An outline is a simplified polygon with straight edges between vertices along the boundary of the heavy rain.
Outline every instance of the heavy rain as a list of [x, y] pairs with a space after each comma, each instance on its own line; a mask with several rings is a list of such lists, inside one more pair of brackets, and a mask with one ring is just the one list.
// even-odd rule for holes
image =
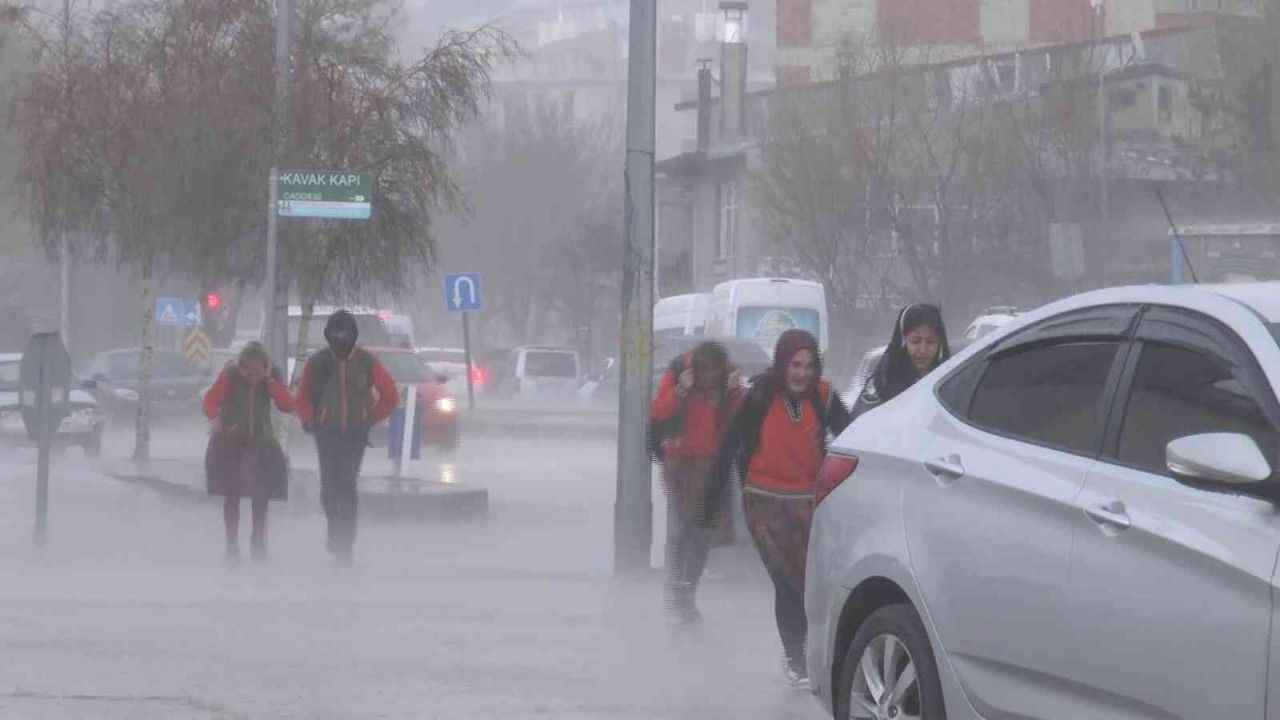
[[1020, 717], [1278, 717], [1280, 591], [1280, 140], [1280, 0], [0, 0], [0, 719], [464, 718], [870, 720]]

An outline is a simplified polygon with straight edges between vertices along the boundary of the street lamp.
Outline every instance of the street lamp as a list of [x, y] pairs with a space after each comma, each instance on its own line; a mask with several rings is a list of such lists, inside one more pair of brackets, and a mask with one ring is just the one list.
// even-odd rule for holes
[[721, 32], [722, 42], [737, 44], [746, 43], [748, 3], [741, 0], [724, 0], [718, 5], [722, 15]]

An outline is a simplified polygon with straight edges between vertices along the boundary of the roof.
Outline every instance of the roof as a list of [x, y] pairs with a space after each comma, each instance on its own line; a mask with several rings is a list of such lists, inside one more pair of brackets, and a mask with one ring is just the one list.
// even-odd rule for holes
[[[1038, 45], [1022, 49], [988, 54], [976, 54], [942, 62], [914, 64], [905, 69], [909, 73], [925, 73], [937, 70], [975, 65], [984, 62], [995, 62], [1014, 59], [1022, 55], [1088, 47], [1094, 45], [1095, 41], [1079, 41], [1075, 42]], [[769, 88], [746, 93], [748, 97], [766, 97], [779, 93], [805, 92], [826, 87], [833, 87], [842, 82], [860, 82], [880, 76], [882, 72], [873, 72], [855, 76], [849, 80], [838, 79], [801, 85]], [[1143, 39], [1174, 36], [1200, 31], [1203, 27], [1191, 26], [1181, 26], [1155, 29], [1140, 33]], [[1111, 44], [1132, 42], [1132, 34], [1123, 34], [1104, 37], [1101, 42]], [[697, 98], [680, 102], [675, 105], [676, 110], [695, 110], [698, 106]], [[1108, 79], [1116, 78], [1123, 69], [1108, 72]], [[719, 103], [719, 96], [710, 99], [713, 107]], [[1163, 73], [1173, 73], [1166, 68]]]
[[[1238, 223], [1232, 224], [1216, 223], [1183, 225], [1176, 228], [1178, 234], [1184, 237], [1205, 236], [1272, 235], [1280, 236], [1280, 221], [1272, 222]], [[1169, 233], [1173, 235], [1173, 228]]]
[[1258, 283], [1247, 283], [1193, 286], [1231, 299], [1241, 303], [1251, 308], [1261, 315], [1269, 322], [1280, 322], [1280, 282], [1262, 282]]
[[[1245, 324], [1248, 317], [1255, 320], [1260, 316], [1267, 323], [1280, 322], [1280, 281], [1223, 284], [1184, 284], [1178, 285], [1156, 284], [1116, 287], [1090, 291], [1054, 302], [1019, 316], [990, 336], [994, 339], [1050, 317], [1078, 309], [1108, 304], [1167, 304], [1204, 312], [1228, 324]], [[986, 345], [985, 341], [972, 346]]]
[[566, 347], [547, 346], [531, 345], [516, 347], [514, 351], [547, 351], [573, 353], [577, 353], [577, 349]]

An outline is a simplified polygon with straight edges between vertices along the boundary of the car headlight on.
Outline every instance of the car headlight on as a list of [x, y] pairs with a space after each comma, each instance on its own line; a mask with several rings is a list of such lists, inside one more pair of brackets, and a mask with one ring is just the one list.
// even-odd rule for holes
[[140, 398], [139, 394], [135, 391], [125, 388], [115, 388], [112, 393], [118, 398], [130, 402], [137, 402]]
[[442, 413], [453, 413], [456, 409], [456, 402], [450, 398], [441, 398], [436, 401], [435, 406], [438, 411]]

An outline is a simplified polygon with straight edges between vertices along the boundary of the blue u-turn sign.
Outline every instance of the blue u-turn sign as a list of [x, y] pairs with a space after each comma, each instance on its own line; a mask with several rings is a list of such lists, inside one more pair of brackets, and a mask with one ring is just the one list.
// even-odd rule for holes
[[479, 273], [460, 273], [445, 275], [444, 289], [446, 305], [449, 310], [466, 312], [480, 310], [482, 306], [480, 278]]

